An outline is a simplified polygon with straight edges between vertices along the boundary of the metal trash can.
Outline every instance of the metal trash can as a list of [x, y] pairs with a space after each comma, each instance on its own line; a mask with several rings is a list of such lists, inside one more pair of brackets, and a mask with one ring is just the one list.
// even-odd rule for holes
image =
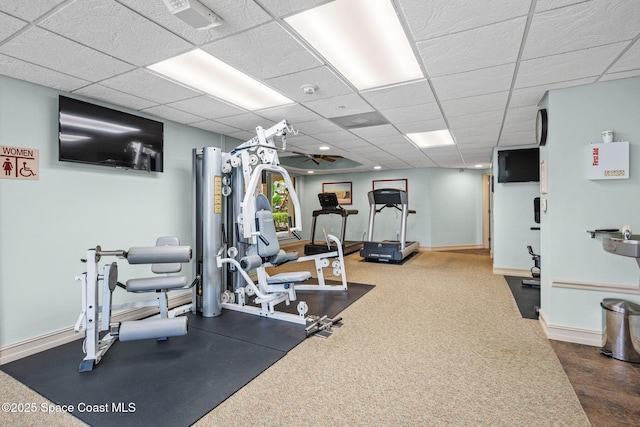
[[629, 315], [640, 315], [640, 305], [630, 302], [618, 299], [610, 298], [605, 298], [601, 303], [601, 307], [605, 309], [606, 317], [606, 342], [604, 346], [601, 350], [601, 353], [619, 360], [635, 363], [640, 363], [640, 354], [634, 349], [631, 337], [631, 333], [629, 319]]

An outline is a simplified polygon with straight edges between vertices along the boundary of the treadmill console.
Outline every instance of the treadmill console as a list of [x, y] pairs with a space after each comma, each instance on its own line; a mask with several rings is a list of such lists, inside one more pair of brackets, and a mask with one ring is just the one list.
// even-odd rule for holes
[[396, 205], [407, 204], [408, 200], [406, 191], [401, 190], [397, 189], [377, 189], [369, 192], [369, 200], [370, 204], [383, 204], [390, 207]]
[[319, 193], [318, 196], [320, 204], [323, 209], [336, 209], [339, 205], [337, 195], [336, 193]]

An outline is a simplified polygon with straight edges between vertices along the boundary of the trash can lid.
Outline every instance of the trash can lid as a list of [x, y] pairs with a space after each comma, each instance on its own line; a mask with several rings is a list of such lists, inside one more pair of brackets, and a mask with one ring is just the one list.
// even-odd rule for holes
[[636, 315], [640, 315], [640, 305], [628, 301], [612, 298], [604, 298], [601, 304], [603, 308], [623, 314]]

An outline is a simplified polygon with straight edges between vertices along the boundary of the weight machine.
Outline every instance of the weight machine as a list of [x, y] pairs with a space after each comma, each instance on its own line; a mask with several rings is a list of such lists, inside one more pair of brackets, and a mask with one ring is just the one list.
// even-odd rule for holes
[[[167, 292], [171, 290], [190, 289], [195, 283], [188, 285], [186, 276], [168, 275], [181, 271], [181, 264], [191, 261], [191, 247], [179, 245], [178, 237], [161, 237], [156, 242], [156, 247], [132, 247], [128, 251], [120, 250], [105, 251], [99, 246], [88, 250], [86, 259], [87, 271], [75, 279], [82, 284], [82, 311], [75, 324], [74, 331], [85, 333], [85, 339], [83, 347], [86, 355], [79, 367], [79, 372], [92, 371], [116, 340], [127, 341], [146, 339], [165, 340], [169, 337], [186, 335], [188, 326], [186, 316], [175, 317], [192, 310], [191, 303], [169, 310]], [[129, 264], [152, 264], [152, 271], [163, 276], [133, 279], [128, 280], [125, 284], [118, 282], [117, 262], [103, 265], [103, 275], [99, 275], [99, 262], [105, 256], [113, 256], [127, 260]], [[148, 319], [111, 323], [112, 311], [141, 307], [159, 307], [159, 314]], [[156, 293], [156, 298], [152, 300], [112, 304], [112, 294], [118, 286], [129, 292], [139, 293], [150, 292]], [[101, 337], [100, 333], [105, 331], [110, 331]]]
[[[296, 131], [284, 120], [266, 130], [259, 126], [256, 130], [257, 136], [227, 153], [218, 148], [210, 147], [193, 150], [193, 165], [195, 188], [195, 275], [201, 279], [194, 291], [195, 310], [205, 317], [220, 316], [222, 308], [307, 325], [307, 334], [330, 331], [331, 326], [338, 325], [340, 320], [308, 315], [306, 302], [300, 301], [297, 306], [298, 315], [275, 310], [276, 305], [282, 303], [288, 305], [297, 299], [296, 291], [347, 291], [347, 285], [342, 246], [338, 238], [329, 234], [328, 239], [336, 245], [336, 250], [299, 258], [297, 253], [286, 253], [280, 249], [269, 202], [263, 193], [263, 179], [269, 172], [281, 175], [289, 192], [295, 218], [301, 219], [300, 205], [289, 174], [279, 163], [278, 150], [286, 150], [286, 135]], [[318, 282], [317, 286], [301, 284], [312, 276], [311, 272], [301, 271], [281, 273], [270, 276], [265, 269], [287, 263], [298, 263], [313, 260]], [[323, 269], [328, 267], [332, 269], [334, 276], [341, 276], [341, 285], [326, 284]], [[290, 223], [290, 232], [300, 240], [299, 225]], [[282, 147], [275, 147], [275, 137], [282, 138]], [[250, 274], [253, 270], [258, 278], [254, 281]]]

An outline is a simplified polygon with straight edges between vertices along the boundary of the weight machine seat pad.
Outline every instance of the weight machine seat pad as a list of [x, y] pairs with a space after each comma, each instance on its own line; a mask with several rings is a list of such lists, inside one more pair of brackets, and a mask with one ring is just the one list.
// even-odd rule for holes
[[307, 271], [301, 271], [297, 272], [291, 272], [279, 273], [275, 275], [268, 277], [267, 282], [269, 284], [277, 284], [298, 283], [303, 282], [307, 280], [312, 277], [311, 273]]
[[127, 252], [127, 261], [131, 264], [145, 264], [168, 263], [183, 263], [191, 261], [191, 246], [154, 246], [152, 247], [132, 247]]
[[297, 252], [285, 252], [284, 250], [280, 250], [279, 252], [272, 257], [269, 261], [275, 266], [289, 262], [297, 260], [299, 256]]
[[187, 334], [188, 328], [188, 322], [187, 317], [183, 316], [178, 316], [180, 317], [151, 319], [121, 322], [119, 329], [119, 341], [132, 341], [146, 339], [153, 339], [177, 336], [183, 336]]
[[164, 276], [162, 277], [153, 277], [127, 280], [126, 285], [126, 290], [129, 292], [152, 292], [161, 289], [166, 290], [179, 289], [187, 286], [187, 276]]

